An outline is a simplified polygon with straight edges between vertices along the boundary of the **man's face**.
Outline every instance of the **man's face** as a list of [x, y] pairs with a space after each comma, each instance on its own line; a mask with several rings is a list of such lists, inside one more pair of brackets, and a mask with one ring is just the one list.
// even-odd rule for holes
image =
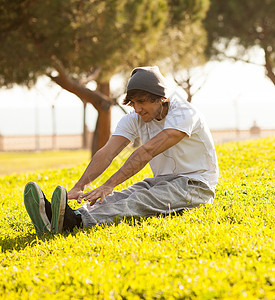
[[160, 118], [161, 108], [162, 110], [162, 104], [158, 102], [151, 102], [147, 100], [143, 99], [135, 99], [131, 101], [130, 106], [132, 106], [137, 114], [139, 114], [144, 122], [149, 122], [153, 120], [153, 119], [157, 119]]

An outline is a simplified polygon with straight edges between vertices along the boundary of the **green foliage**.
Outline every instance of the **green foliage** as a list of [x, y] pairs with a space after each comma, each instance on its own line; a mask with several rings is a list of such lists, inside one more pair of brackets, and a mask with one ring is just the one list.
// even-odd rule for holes
[[218, 38], [221, 37], [232, 39], [233, 38], [239, 38], [240, 43], [247, 47], [257, 44], [261, 45], [262, 43], [266, 43], [268, 45], [274, 46], [274, 36], [275, 32], [274, 25], [275, 3], [272, 1], [267, 0], [263, 1], [258, 0], [252, 1], [247, 0], [243, 1], [231, 0], [225, 2], [217, 0], [211, 0], [211, 5], [209, 11], [206, 25], [209, 25], [213, 31], [212, 33], [209, 31], [210, 36]]
[[[193, 21], [197, 20], [201, 20], [204, 18], [207, 11], [209, 7], [209, 0], [168, 0], [171, 11], [172, 24], [177, 24], [178, 20], [184, 20], [186, 21], [191, 18]], [[173, 20], [175, 21], [177, 22], [173, 22]]]
[[268, 72], [274, 71], [275, 61], [275, 23], [274, 19], [275, 11], [275, 2], [272, 0], [254, 0], [256, 1], [245, 0], [241, 1], [235, 0], [222, 1], [218, 0], [211, 0], [210, 8], [205, 21], [205, 25], [208, 33], [209, 47], [208, 51], [213, 54], [217, 52], [217, 47], [221, 42], [226, 47], [231, 44], [232, 40], [239, 46], [237, 55], [242, 56], [247, 53], [247, 50], [255, 46], [258, 46], [264, 50], [267, 64], [271, 65], [270, 69], [267, 69]]
[[[184, 37], [177, 41], [177, 47], [181, 45], [186, 50], [185, 43], [190, 44], [189, 39], [193, 40], [192, 33], [199, 32], [203, 35], [203, 31], [198, 30], [198, 23], [204, 17], [209, 4], [209, 0], [183, 0], [179, 1], [163, 0], [148, 1], [122, 0], [92, 0], [40, 1], [26, 0], [20, 1], [0, 0], [0, 38], [1, 42], [0, 55], [0, 86], [11, 86], [15, 83], [32, 86], [40, 75], [51, 73], [56, 67], [56, 58], [65, 67], [67, 74], [76, 79], [89, 75], [92, 68], [100, 67], [102, 76], [99, 81], [104, 82], [117, 72], [144, 64], [153, 63], [173, 53], [174, 49], [168, 50], [174, 40], [169, 38], [170, 28], [174, 31], [184, 32]], [[192, 23], [196, 24], [197, 31], [192, 29]], [[163, 46], [162, 51], [155, 51]]]
[[[154, 1], [154, 5], [149, 5], [147, 1], [110, 0], [106, 1], [93, 0], [85, 1], [80, 0], [60, 1], [18, 1], [16, 5], [7, 0], [1, 0], [0, 8], [3, 12], [3, 17], [0, 17], [0, 36], [2, 40], [0, 54], [0, 63], [1, 86], [15, 83], [32, 85], [39, 75], [44, 74], [55, 69], [54, 58], [58, 58], [65, 67], [69, 74], [77, 75], [89, 73], [92, 67], [99, 66], [103, 69], [104, 73], [112, 71], [113, 76], [117, 67], [122, 64], [128, 50], [137, 50], [137, 43], [132, 43], [127, 34], [127, 30], [134, 31], [136, 40], [141, 40], [145, 34], [154, 41], [154, 37], [150, 32], [152, 27], [147, 25], [152, 22], [155, 31], [162, 31], [165, 19], [164, 15], [166, 8], [161, 0]], [[156, 6], [158, 9], [156, 14]]]
[[[68, 169], [47, 170], [0, 177], [1, 200], [0, 211], [0, 247], [0, 297], [7, 299], [54, 299], [58, 298], [67, 299], [274, 299], [274, 259], [275, 181], [274, 177], [275, 165], [275, 137], [265, 139], [221, 145], [216, 146], [220, 167], [220, 178], [214, 205], [188, 211], [181, 215], [135, 220], [110, 226], [97, 227], [86, 230], [76, 230], [70, 234], [47, 235], [37, 238], [23, 205], [23, 186], [29, 181], [37, 181], [49, 198], [56, 185], [60, 184], [69, 189], [83, 172], [87, 163]], [[123, 162], [127, 154], [113, 162], [110, 168], [94, 183], [95, 187], [105, 181]], [[152, 175], [148, 167], [117, 188], [121, 189], [134, 182]]]

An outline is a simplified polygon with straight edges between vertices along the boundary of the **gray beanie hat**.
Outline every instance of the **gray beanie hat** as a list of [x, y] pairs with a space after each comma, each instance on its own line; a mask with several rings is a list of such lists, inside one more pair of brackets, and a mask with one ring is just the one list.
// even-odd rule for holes
[[167, 88], [166, 81], [164, 77], [157, 66], [152, 66], [154, 67], [138, 67], [133, 70], [129, 81], [127, 87], [127, 92], [131, 90], [136, 89], [143, 90], [151, 93], [157, 95], [168, 98], [167, 97]]

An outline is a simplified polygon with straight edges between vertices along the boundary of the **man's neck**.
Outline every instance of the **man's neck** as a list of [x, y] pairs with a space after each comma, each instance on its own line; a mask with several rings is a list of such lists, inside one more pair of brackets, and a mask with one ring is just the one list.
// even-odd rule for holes
[[165, 118], [168, 112], [169, 106], [169, 102], [165, 102], [161, 104], [162, 106], [160, 113], [160, 115], [155, 119], [158, 121], [160, 121]]

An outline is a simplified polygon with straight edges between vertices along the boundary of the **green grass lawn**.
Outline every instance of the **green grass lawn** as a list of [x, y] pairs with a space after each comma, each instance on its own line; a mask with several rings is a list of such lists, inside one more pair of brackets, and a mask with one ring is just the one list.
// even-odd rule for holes
[[14, 173], [25, 172], [33, 170], [46, 169], [53, 169], [69, 167], [82, 163], [84, 160], [88, 160], [90, 157], [90, 151], [79, 150], [77, 151], [60, 151], [38, 152], [20, 152], [14, 153], [6, 152], [0, 153], [0, 176], [7, 175]]
[[[225, 144], [216, 146], [220, 167], [220, 177], [214, 204], [205, 208], [194, 209], [181, 215], [164, 217], [155, 217], [133, 223], [121, 223], [117, 225], [75, 231], [70, 234], [46, 235], [37, 237], [23, 205], [23, 192], [25, 184], [30, 181], [37, 181], [49, 199], [57, 183], [69, 189], [73, 186], [86, 167], [89, 155], [84, 153], [83, 162], [77, 158], [70, 162], [78, 164], [62, 170], [54, 157], [55, 153], [40, 153], [48, 164], [47, 156], [51, 156], [59, 168], [52, 169], [53, 165], [39, 165], [38, 170], [25, 173], [21, 173], [25, 168], [19, 159], [19, 173], [0, 177], [0, 299], [189, 299], [275, 299], [275, 227], [275, 137], [258, 140]], [[123, 163], [124, 157], [119, 157], [112, 165], [93, 185], [98, 186]], [[152, 174], [147, 167], [138, 174], [117, 188], [121, 189]], [[14, 156], [4, 158], [6, 166], [14, 164]], [[0, 154], [0, 165], [2, 160], [4, 154]], [[74, 202], [70, 202], [75, 207], [79, 206]], [[12, 165], [14, 173], [16, 168]]]

